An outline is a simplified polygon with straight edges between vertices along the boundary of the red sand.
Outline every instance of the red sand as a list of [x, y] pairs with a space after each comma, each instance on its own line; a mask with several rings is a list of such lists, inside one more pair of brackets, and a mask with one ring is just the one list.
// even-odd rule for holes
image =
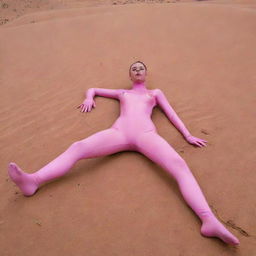
[[[2, 256], [53, 256], [57, 255], [122, 256], [141, 255], [150, 256], [225, 256], [229, 255], [248, 256], [256, 255], [256, 209], [255, 194], [256, 180], [255, 165], [256, 161], [255, 132], [256, 1], [168, 1], [147, 1], [140, 3], [132, 1], [11, 1], [1, 1], [1, 19], [9, 19], [0, 27], [1, 73], [0, 129], [1, 153], [0, 250]], [[169, 101], [192, 135], [208, 140], [208, 147], [200, 148], [188, 144], [159, 108], [155, 108], [152, 118], [159, 132], [186, 161], [197, 179], [209, 203], [219, 218], [232, 233], [238, 237], [241, 243], [237, 248], [225, 244], [218, 239], [201, 237], [200, 232], [200, 221], [184, 201], [175, 182], [159, 167], [137, 152], [122, 152], [106, 157], [83, 160], [77, 163], [68, 175], [45, 185], [32, 197], [24, 197], [9, 179], [7, 173], [7, 164], [12, 161], [28, 172], [34, 172], [60, 154], [72, 143], [110, 126], [119, 115], [119, 102], [112, 99], [96, 97], [96, 108], [91, 112], [82, 114], [75, 108], [83, 101], [86, 90], [91, 87], [114, 88], [130, 88], [131, 84], [128, 75], [129, 65], [136, 60], [143, 60], [148, 67], [147, 85], [150, 89], [159, 88], [164, 91]]]

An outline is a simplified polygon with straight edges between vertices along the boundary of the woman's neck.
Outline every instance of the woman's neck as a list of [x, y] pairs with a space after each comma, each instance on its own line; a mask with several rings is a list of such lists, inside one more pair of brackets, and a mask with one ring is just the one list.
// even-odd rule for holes
[[145, 82], [137, 83], [139, 82], [134, 82], [132, 86], [132, 90], [139, 91], [146, 91], [147, 90], [146, 87]]

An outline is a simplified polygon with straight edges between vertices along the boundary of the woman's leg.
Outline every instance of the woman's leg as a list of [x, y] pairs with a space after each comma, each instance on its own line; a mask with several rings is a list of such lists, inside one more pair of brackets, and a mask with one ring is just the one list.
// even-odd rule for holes
[[235, 244], [239, 244], [239, 240], [228, 231], [218, 220], [214, 215], [209, 206], [197, 182], [185, 161], [161, 136], [154, 132], [147, 132], [142, 135], [138, 138], [137, 143], [138, 151], [140, 152], [158, 164], [174, 177], [177, 182], [181, 192], [184, 198], [187, 203], [194, 211], [202, 221], [201, 234], [205, 236], [215, 236], [221, 238], [224, 242], [235, 245]]
[[42, 168], [36, 172], [32, 174], [25, 173], [14, 163], [9, 163], [9, 175], [11, 178], [21, 190], [23, 194], [28, 196], [34, 194], [40, 185], [46, 182], [59, 177], [65, 175], [76, 162], [81, 159], [91, 158], [103, 156], [115, 153], [127, 149], [128, 145], [124, 136], [121, 132], [113, 128], [111, 128], [98, 132], [82, 140], [75, 142], [65, 151], [52, 161]]

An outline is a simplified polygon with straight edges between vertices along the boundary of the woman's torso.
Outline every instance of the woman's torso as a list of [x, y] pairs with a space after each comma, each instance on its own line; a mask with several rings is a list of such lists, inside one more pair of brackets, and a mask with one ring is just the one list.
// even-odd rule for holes
[[118, 119], [113, 123], [112, 127], [120, 130], [132, 132], [137, 132], [141, 131], [143, 132], [155, 130], [156, 132], [156, 128], [154, 124], [151, 119], [152, 110], [157, 104], [154, 91], [150, 90], [144, 93], [135, 92], [131, 90], [124, 90], [119, 94], [120, 108], [120, 115]]

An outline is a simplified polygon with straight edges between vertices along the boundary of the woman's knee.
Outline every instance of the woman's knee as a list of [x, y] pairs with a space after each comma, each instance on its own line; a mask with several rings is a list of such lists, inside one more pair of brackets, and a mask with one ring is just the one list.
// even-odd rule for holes
[[71, 151], [79, 153], [85, 149], [85, 142], [81, 141], [77, 141], [73, 143], [72, 143], [68, 149]]
[[180, 168], [185, 169], [183, 168], [187, 167], [187, 165], [185, 161], [182, 157], [178, 155], [178, 156], [175, 157], [170, 161], [172, 166], [175, 168]]
[[182, 157], [178, 156], [174, 158], [169, 162], [167, 169], [173, 174], [173, 175], [176, 179], [183, 178], [186, 176], [190, 176], [191, 174], [191, 172], [186, 162]]

